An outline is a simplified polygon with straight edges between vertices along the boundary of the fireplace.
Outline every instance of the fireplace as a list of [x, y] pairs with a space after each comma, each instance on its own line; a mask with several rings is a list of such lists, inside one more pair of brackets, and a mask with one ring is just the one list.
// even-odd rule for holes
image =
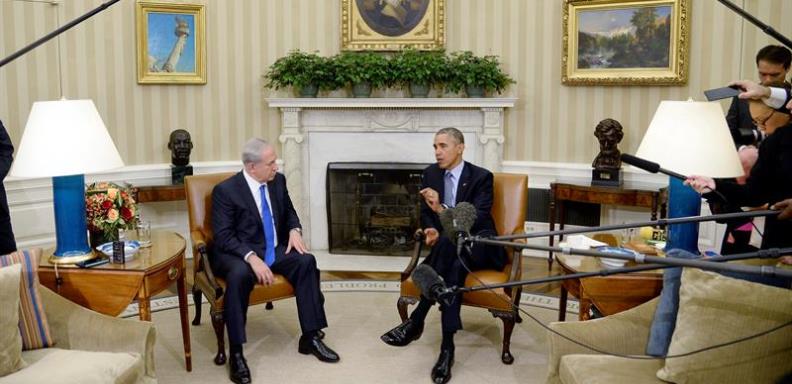
[[399, 256], [407, 256], [415, 243], [411, 235], [420, 226], [420, 197], [418, 193], [421, 185], [422, 170], [429, 164], [415, 163], [332, 162], [327, 165], [326, 198], [329, 244], [329, 252], [337, 254]]

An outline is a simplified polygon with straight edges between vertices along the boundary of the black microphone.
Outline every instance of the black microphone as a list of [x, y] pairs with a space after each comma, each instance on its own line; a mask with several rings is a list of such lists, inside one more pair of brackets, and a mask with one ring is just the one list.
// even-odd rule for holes
[[663, 168], [657, 163], [628, 154], [622, 152], [621, 156], [621, 160], [626, 163], [651, 173], [657, 173], [659, 172], [667, 175], [684, 181], [688, 178], [681, 174]]
[[443, 235], [447, 237], [457, 246], [460, 239], [469, 235], [470, 230], [474, 224], [477, 217], [477, 210], [473, 204], [466, 202], [460, 202], [457, 206], [445, 209], [438, 214], [439, 219], [443, 228]]
[[422, 295], [431, 300], [440, 302], [448, 306], [453, 302], [455, 290], [447, 287], [444, 281], [436, 272], [433, 268], [425, 264], [421, 264], [417, 266], [412, 275], [413, 280], [421, 292]]

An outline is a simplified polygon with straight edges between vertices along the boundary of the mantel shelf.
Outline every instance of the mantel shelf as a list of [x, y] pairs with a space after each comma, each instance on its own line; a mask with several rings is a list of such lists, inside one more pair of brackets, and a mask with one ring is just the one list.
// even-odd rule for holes
[[503, 98], [266, 98], [269, 107], [277, 108], [303, 108], [322, 109], [351, 108], [423, 108], [427, 109], [448, 108], [464, 108], [468, 109], [491, 108], [509, 108], [514, 107], [517, 98], [511, 97]]

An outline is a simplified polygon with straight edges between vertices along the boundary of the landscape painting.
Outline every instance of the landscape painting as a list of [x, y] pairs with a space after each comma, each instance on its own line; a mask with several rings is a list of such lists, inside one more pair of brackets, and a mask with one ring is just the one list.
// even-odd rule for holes
[[686, 6], [686, 0], [622, 1], [598, 1], [568, 0], [565, 9], [566, 19], [564, 42], [564, 70], [563, 83], [573, 85], [602, 84], [677, 84], [686, 81], [686, 65], [689, 11]]

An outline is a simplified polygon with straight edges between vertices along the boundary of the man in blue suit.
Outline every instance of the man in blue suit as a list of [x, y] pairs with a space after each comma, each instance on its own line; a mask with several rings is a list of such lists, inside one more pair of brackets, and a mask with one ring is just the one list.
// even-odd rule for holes
[[[435, 134], [433, 146], [437, 163], [426, 168], [423, 173], [423, 184], [420, 193], [423, 199], [421, 210], [421, 225], [424, 231], [426, 244], [433, 248], [423, 263], [432, 267], [443, 279], [447, 286], [463, 286], [468, 272], [457, 255], [456, 247], [448, 237], [438, 235], [443, 229], [439, 219], [439, 213], [462, 202], [474, 204], [478, 215], [469, 233], [484, 236], [497, 234], [491, 212], [493, 201], [493, 173], [465, 161], [462, 157], [465, 148], [463, 135], [457, 128], [443, 128]], [[436, 384], [449, 382], [454, 359], [454, 333], [462, 328], [460, 314], [462, 297], [456, 296], [450, 305], [440, 304], [443, 337], [440, 354], [431, 372], [432, 379]], [[381, 338], [385, 343], [395, 346], [405, 346], [421, 336], [426, 315], [434, 302], [422, 295], [418, 305], [406, 321], [384, 334]], [[502, 247], [475, 244], [470, 253], [463, 251], [461, 256], [466, 266], [472, 270], [491, 269], [502, 269], [508, 260]]]
[[236, 383], [251, 383], [250, 373], [244, 357], [242, 345], [246, 342], [245, 325], [250, 293], [256, 283], [270, 285], [274, 280], [273, 273], [282, 274], [294, 287], [302, 335], [300, 339], [298, 351], [303, 354], [312, 354], [324, 362], [339, 362], [339, 356], [322, 342], [324, 334], [321, 330], [328, 326], [323, 306], [324, 299], [320, 289], [320, 275], [314, 256], [309, 253], [302, 239], [301, 225], [288, 193], [285, 177], [278, 173], [277, 158], [274, 147], [264, 140], [253, 138], [245, 144], [242, 155], [244, 170], [215, 186], [212, 195], [212, 223], [214, 239], [210, 260], [214, 273], [225, 279], [227, 283], [224, 314], [230, 343], [230, 379]]

